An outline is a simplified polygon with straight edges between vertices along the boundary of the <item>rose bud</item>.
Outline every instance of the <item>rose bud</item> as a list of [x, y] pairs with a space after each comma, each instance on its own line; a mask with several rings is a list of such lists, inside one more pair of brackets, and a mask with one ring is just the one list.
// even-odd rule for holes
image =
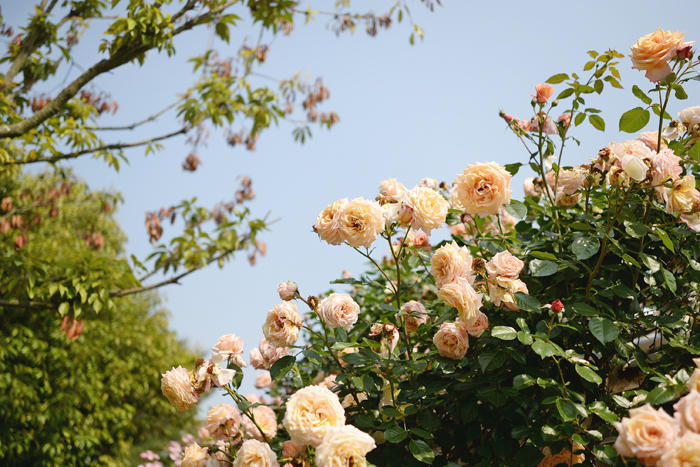
[[678, 58], [683, 59], [692, 59], [694, 54], [692, 47], [693, 43], [688, 43], [680, 46], [677, 50], [677, 54]]
[[565, 308], [563, 304], [560, 299], [558, 299], [551, 303], [551, 308], [553, 312], [558, 313], [559, 313], [565, 310]]
[[292, 300], [296, 294], [298, 288], [297, 284], [291, 281], [287, 281], [278, 285], [277, 291], [279, 295], [282, 300], [287, 301]]

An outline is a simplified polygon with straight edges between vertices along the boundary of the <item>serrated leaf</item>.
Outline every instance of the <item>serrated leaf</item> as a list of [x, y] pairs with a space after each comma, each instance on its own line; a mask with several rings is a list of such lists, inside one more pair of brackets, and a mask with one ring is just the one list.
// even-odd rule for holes
[[427, 431], [432, 432], [436, 430], [440, 427], [441, 423], [440, 418], [433, 412], [429, 410], [425, 409], [417, 414], [417, 419], [419, 424]]
[[568, 75], [563, 73], [559, 73], [552, 76], [546, 81], [546, 83], [553, 84], [557, 84], [569, 79]]
[[399, 443], [403, 441], [407, 437], [407, 433], [401, 426], [395, 425], [384, 431], [384, 439], [391, 443]]
[[615, 340], [619, 333], [617, 326], [611, 321], [606, 318], [596, 318], [589, 320], [589, 328], [594, 337], [599, 340], [602, 344], [606, 344]]
[[650, 112], [641, 107], [637, 107], [624, 113], [621, 117], [619, 123], [619, 130], [629, 133], [633, 133], [637, 132], [646, 126], [650, 119]]
[[665, 387], [658, 387], [654, 389], [647, 395], [646, 402], [655, 405], [659, 405], [664, 404], [676, 398], [675, 392], [673, 388]]
[[535, 260], [530, 261], [529, 267], [531, 272], [533, 276], [538, 277], [544, 277], [549, 276], [554, 274], [558, 271], [558, 267], [556, 263], [546, 260], [533, 259]]
[[589, 121], [593, 127], [601, 131], [605, 131], [605, 124], [604, 119], [597, 115], [589, 115]]
[[515, 339], [517, 335], [517, 331], [513, 328], [508, 326], [496, 326], [492, 329], [491, 334], [492, 336], [502, 340], [511, 340]]
[[577, 314], [579, 314], [583, 316], [587, 316], [591, 317], [598, 316], [599, 312], [594, 308], [587, 304], [583, 303], [575, 303], [571, 305], [571, 306]]
[[522, 374], [517, 376], [513, 379], [513, 389], [521, 390], [531, 386], [536, 383], [536, 379], [526, 374]]
[[514, 297], [515, 303], [521, 310], [534, 312], [540, 310], [541, 306], [540, 302], [535, 298], [527, 294], [520, 292], [515, 292]]
[[580, 376], [588, 381], [593, 383], [597, 385], [600, 385], [602, 381], [602, 377], [599, 376], [595, 371], [588, 367], [580, 365], [576, 365], [575, 368], [576, 371]]
[[640, 238], [646, 235], [648, 229], [642, 224], [635, 224], [626, 220], [624, 223], [625, 227], [625, 231], [633, 238]]
[[573, 403], [569, 401], [565, 401], [558, 397], [555, 403], [557, 408], [560, 415], [564, 421], [571, 421], [575, 419], [579, 413], [576, 407]]
[[506, 354], [496, 349], [488, 349], [483, 351], [482, 351], [478, 358], [479, 363], [483, 372], [487, 371], [489, 369], [493, 369], [498, 368], [504, 363], [506, 358]]
[[281, 358], [274, 363], [270, 369], [270, 375], [273, 381], [284, 377], [292, 369], [295, 364], [295, 356], [288, 355]]
[[664, 281], [666, 284], [669, 290], [675, 295], [675, 294], [677, 287], [676, 281], [675, 277], [671, 272], [664, 268], [661, 268], [664, 279]]
[[432, 464], [434, 460], [434, 454], [432, 449], [425, 441], [421, 440], [411, 440], [409, 444], [409, 448], [414, 457], [419, 461], [428, 464]]
[[700, 161], [700, 141], [698, 142], [697, 142], [690, 148], [688, 152], [688, 156], [692, 159], [698, 161]]
[[650, 105], [652, 102], [652, 98], [651, 98], [644, 93], [637, 85], [634, 85], [632, 90], [634, 95], [643, 101], [645, 104]]
[[657, 227], [656, 229], [655, 227], [655, 232], [661, 239], [664, 245], [665, 246], [674, 253], [675, 253], [675, 249], [672, 241], [669, 236], [664, 230]]
[[585, 260], [591, 257], [597, 253], [600, 249], [600, 245], [599, 241], [597, 237], [587, 237], [581, 236], [574, 239], [572, 243], [572, 251], [576, 256], [579, 261]]
[[529, 256], [539, 259], [554, 261], [557, 261], [558, 259], [556, 256], [550, 253], [535, 251], [529, 253]]
[[527, 217], [527, 207], [522, 203], [513, 199], [509, 204], [505, 205], [504, 208], [508, 213], [515, 217], [519, 219], [523, 219]]

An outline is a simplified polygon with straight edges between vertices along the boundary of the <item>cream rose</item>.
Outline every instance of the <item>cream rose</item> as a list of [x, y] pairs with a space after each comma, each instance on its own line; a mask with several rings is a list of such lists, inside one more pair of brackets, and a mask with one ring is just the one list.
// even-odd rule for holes
[[693, 467], [700, 466], [700, 434], [690, 432], [686, 432], [683, 436], [678, 439], [664, 454], [656, 465], [659, 467]]
[[343, 426], [345, 422], [345, 415], [344, 410], [337, 395], [324, 386], [308, 386], [299, 390], [289, 398], [283, 424], [293, 442], [300, 445], [310, 445], [317, 448], [329, 430]]
[[180, 467], [205, 467], [209, 458], [208, 449], [200, 447], [196, 442], [186, 447]]
[[341, 232], [344, 240], [352, 247], [370, 247], [384, 228], [385, 223], [384, 212], [378, 203], [360, 198], [355, 198], [347, 203], [343, 210], [340, 225]]
[[298, 289], [298, 285], [294, 282], [290, 281], [279, 283], [277, 290], [281, 300], [288, 301], [293, 299]]
[[439, 185], [436, 179], [427, 178], [423, 178], [419, 183], [418, 186], [423, 187], [427, 187], [436, 190], [438, 189]]
[[320, 319], [332, 328], [342, 328], [346, 331], [350, 331], [358, 319], [360, 311], [359, 305], [354, 301], [350, 295], [346, 294], [331, 293], [328, 297], [324, 298], [319, 304], [317, 310]]
[[645, 77], [654, 83], [658, 82], [672, 72], [671, 68], [668, 63], [676, 54], [676, 50], [683, 42], [683, 33], [664, 31], [661, 29], [658, 30], [639, 39], [631, 48], [632, 54], [628, 56], [632, 59], [633, 69], [646, 71]]
[[625, 417], [621, 421], [614, 424], [619, 434], [614, 446], [620, 455], [632, 457], [637, 457], [645, 466], [654, 466], [659, 459], [671, 446], [679, 434], [680, 428], [677, 422], [662, 409], [654, 410], [650, 403], [638, 408], [630, 410], [630, 418]]
[[457, 309], [461, 320], [470, 323], [474, 323], [478, 318], [478, 312], [482, 305], [483, 294], [477, 294], [467, 279], [458, 276], [455, 282], [444, 285], [437, 293], [437, 297], [442, 300], [448, 305]]
[[694, 389], [692, 389], [689, 394], [680, 399], [674, 406], [675, 413], [674, 417], [679, 423], [682, 432], [691, 431], [695, 433], [700, 433], [700, 392]]
[[441, 288], [447, 284], [455, 282], [458, 277], [468, 279], [470, 283], [473, 283], [472, 266], [473, 259], [466, 247], [459, 247], [454, 241], [437, 249], [431, 260], [431, 274], [435, 279], [437, 287]]
[[568, 196], [572, 195], [585, 186], [587, 179], [588, 171], [580, 166], [578, 166], [571, 169], [560, 169], [559, 172], [558, 184], [555, 171], [549, 171], [544, 178], [548, 186], [549, 186], [553, 191], [556, 185], [558, 191], [561, 191], [564, 195]]
[[399, 182], [393, 178], [389, 179], [381, 182], [379, 186], [379, 194], [394, 201], [399, 202], [407, 190], [404, 185]]
[[700, 124], [700, 106], [696, 106], [685, 109], [678, 113], [679, 120], [689, 131], [694, 132], [696, 126]]
[[321, 239], [332, 245], [337, 245], [341, 244], [345, 241], [341, 228], [342, 216], [344, 209], [348, 202], [348, 198], [344, 198], [329, 205], [321, 212], [317, 218], [316, 223], [313, 227], [314, 231], [317, 232]]
[[237, 409], [232, 407], [227, 404], [221, 404], [210, 409], [205, 421], [205, 428], [214, 439], [219, 440], [225, 440], [238, 435], [241, 422], [241, 417]]
[[461, 360], [465, 356], [469, 346], [469, 338], [465, 329], [458, 323], [449, 323], [447, 322], [442, 324], [440, 328], [433, 338], [433, 342], [436, 346], [438, 351], [441, 356], [457, 360]]
[[663, 196], [666, 203], [666, 208], [667, 212], [686, 212], [692, 210], [693, 204], [700, 201], [700, 193], [695, 187], [695, 181], [694, 176], [689, 174], [674, 182], [672, 188], [666, 188]]
[[[636, 139], [640, 141], [646, 145], [651, 151], [657, 151], [658, 139], [658, 130], [653, 132], [643, 132], [638, 135]], [[662, 142], [662, 146], [665, 147], [665, 146]]]
[[516, 278], [521, 271], [524, 265], [523, 261], [514, 256], [508, 250], [497, 253], [489, 262], [486, 263], [486, 269], [490, 277], [491, 276], [498, 276], [512, 278]]
[[630, 178], [640, 182], [646, 179], [649, 168], [642, 157], [632, 154], [625, 154], [620, 160], [621, 167]]
[[653, 154], [651, 158], [652, 164], [652, 185], [659, 185], [668, 180], [677, 180], [680, 176], [682, 172], [682, 168], [680, 165], [681, 158], [675, 155], [674, 151], [665, 147], [658, 153]]
[[[401, 309], [409, 314], [404, 316], [406, 331], [409, 332], [415, 332], [421, 324], [424, 324], [428, 322], [428, 313], [425, 307], [421, 302], [415, 301], [409, 301], [402, 305]], [[401, 317], [397, 313], [395, 316], [397, 320], [401, 321]]]
[[565, 448], [557, 454], [552, 454], [550, 449], [546, 446], [542, 451], [545, 456], [538, 465], [538, 467], [554, 467], [559, 464], [565, 464], [570, 466], [583, 463], [585, 460], [585, 455], [582, 453], [577, 455], [572, 453], [585, 449], [580, 443], [573, 442], [573, 447], [572, 445], [573, 452]]
[[275, 413], [272, 408], [264, 405], [260, 405], [248, 410], [256, 421], [254, 422], [245, 415], [241, 417], [241, 425], [247, 436], [248, 436], [259, 441], [265, 441], [259, 429], [255, 425], [256, 422], [269, 442], [277, 435], [277, 421]]
[[265, 371], [262, 373], [257, 375], [256, 379], [255, 386], [258, 389], [269, 387], [272, 385], [272, 381], [271, 376], [269, 371]]
[[374, 439], [369, 435], [363, 432], [351, 425], [347, 425], [342, 427], [329, 430], [316, 451], [316, 467], [339, 467], [343, 466], [364, 467], [367, 465], [365, 456], [376, 447]]
[[520, 311], [520, 309], [515, 303], [514, 294], [518, 292], [529, 294], [528, 288], [522, 280], [503, 277], [497, 277], [494, 279], [489, 281], [489, 298], [494, 305], [499, 306], [505, 306], [512, 311]]
[[264, 338], [260, 342], [258, 347], [251, 350], [250, 355], [250, 362], [253, 368], [260, 370], [269, 370], [274, 362], [289, 354], [289, 348], [283, 347], [276, 347]]
[[232, 356], [243, 354], [244, 341], [239, 337], [234, 334], [227, 334], [218, 338], [217, 344], [212, 349], [212, 351], [228, 358]]
[[489, 323], [487, 315], [480, 311], [479, 310], [477, 319], [472, 323], [463, 322], [459, 322], [460, 326], [466, 330], [468, 334], [472, 336], [477, 338], [481, 336], [485, 330], [489, 329]]
[[486, 162], [467, 166], [463, 174], [459, 175], [454, 184], [455, 191], [454, 195], [458, 203], [462, 205], [468, 214], [477, 214], [481, 217], [498, 214], [501, 207], [510, 202], [512, 191], [510, 187], [512, 175], [495, 162]]
[[285, 458], [291, 458], [295, 457], [299, 453], [301, 453], [305, 446], [296, 444], [291, 441], [285, 441], [282, 445], [282, 456]]
[[177, 410], [182, 411], [188, 410], [196, 406], [199, 401], [199, 395], [191, 383], [190, 375], [189, 371], [179, 366], [162, 375], [161, 386], [162, 393]]
[[237, 454], [236, 458], [233, 462], [233, 467], [279, 467], [277, 456], [267, 443], [261, 442], [257, 440], [245, 440]]
[[433, 189], [425, 187], [415, 187], [403, 195], [399, 217], [404, 222], [410, 224], [411, 228], [415, 230], [422, 230], [429, 236], [432, 230], [440, 228], [445, 221], [449, 207], [449, 203], [443, 196]]
[[265, 338], [272, 344], [277, 347], [288, 347], [292, 345], [297, 341], [300, 329], [303, 323], [302, 319], [298, 312], [295, 304], [291, 302], [284, 302], [274, 306], [272, 310], [268, 311], [266, 320], [262, 327]]

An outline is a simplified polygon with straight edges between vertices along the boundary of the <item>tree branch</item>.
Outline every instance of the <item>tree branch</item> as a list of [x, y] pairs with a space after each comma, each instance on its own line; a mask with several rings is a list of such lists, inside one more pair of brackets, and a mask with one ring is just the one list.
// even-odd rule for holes
[[154, 120], [166, 112], [174, 107], [185, 99], [184, 96], [177, 100], [177, 101], [166, 107], [157, 113], [145, 119], [127, 126], [101, 127], [86, 127], [86, 129], [98, 131], [99, 130], [105, 131], [110, 130], [132, 130], [137, 127], [144, 124]]
[[5, 307], [17, 308], [34, 309], [57, 309], [58, 305], [47, 303], [35, 302], [31, 301], [27, 302], [21, 302], [17, 300], [0, 300], [0, 306]]
[[61, 160], [72, 159], [88, 154], [104, 150], [111, 150], [128, 148], [141, 146], [173, 137], [184, 133], [189, 130], [190, 127], [183, 127], [183, 128], [174, 132], [154, 138], [149, 139], [132, 143], [118, 143], [100, 146], [67, 154], [60, 154], [50, 157], [41, 157], [27, 161], [23, 160], [14, 160], [3, 163], [5, 165], [21, 165], [39, 162], [46, 162], [53, 163]]

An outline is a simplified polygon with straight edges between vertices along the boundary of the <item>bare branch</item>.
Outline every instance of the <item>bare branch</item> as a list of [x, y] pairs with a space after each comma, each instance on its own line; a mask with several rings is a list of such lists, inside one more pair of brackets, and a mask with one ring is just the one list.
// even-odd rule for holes
[[60, 154], [50, 157], [42, 157], [30, 160], [14, 160], [3, 163], [5, 165], [21, 165], [39, 162], [48, 162], [53, 163], [61, 160], [72, 159], [88, 154], [100, 151], [107, 150], [123, 149], [128, 148], [142, 146], [173, 137], [184, 133], [189, 130], [188, 126], [171, 133], [154, 138], [149, 139], [132, 143], [118, 143], [100, 146], [68, 154]]
[[174, 107], [185, 99], [184, 96], [177, 100], [177, 101], [166, 107], [157, 113], [141, 121], [125, 126], [103, 127], [86, 127], [86, 129], [98, 131], [117, 130], [132, 130], [137, 127], [144, 124], [154, 120], [166, 112]]
[[4, 307], [32, 309], [58, 309], [58, 305], [55, 304], [36, 302], [31, 301], [27, 302], [21, 302], [17, 300], [0, 300], [0, 306]]

